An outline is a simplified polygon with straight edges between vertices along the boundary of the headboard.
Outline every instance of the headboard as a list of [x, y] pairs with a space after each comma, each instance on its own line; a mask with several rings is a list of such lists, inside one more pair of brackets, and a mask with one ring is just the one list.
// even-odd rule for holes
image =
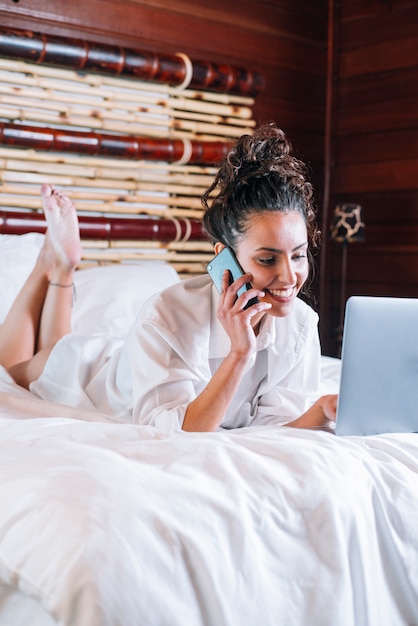
[[83, 244], [83, 264], [134, 262], [139, 259], [166, 259], [180, 273], [201, 273], [212, 252], [202, 230], [200, 196], [213, 179], [217, 164], [226, 153], [232, 140], [243, 133], [251, 133], [255, 125], [251, 107], [263, 83], [261, 75], [244, 69], [191, 59], [182, 52], [164, 56], [32, 32], [0, 29], [0, 160], [1, 164], [0, 233], [19, 234], [30, 231], [45, 232], [39, 189], [43, 182], [53, 183], [65, 191], [77, 207]]

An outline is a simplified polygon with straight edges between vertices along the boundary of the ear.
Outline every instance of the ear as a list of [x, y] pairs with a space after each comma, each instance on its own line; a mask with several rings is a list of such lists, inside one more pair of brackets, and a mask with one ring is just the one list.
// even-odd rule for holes
[[214, 246], [214, 250], [216, 255], [218, 254], [226, 247], [225, 244], [224, 244], [220, 242], [216, 242]]

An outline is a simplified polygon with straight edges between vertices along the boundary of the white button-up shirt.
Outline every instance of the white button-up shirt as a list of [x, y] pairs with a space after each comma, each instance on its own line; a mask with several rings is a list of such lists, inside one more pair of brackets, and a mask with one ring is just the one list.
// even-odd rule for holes
[[[88, 338], [67, 337], [56, 345], [41, 378], [30, 387], [42, 397], [89, 409], [93, 408], [117, 418], [155, 426], [165, 432], [181, 428], [187, 407], [204, 389], [230, 349], [230, 339], [216, 316], [219, 296], [209, 276], [199, 276], [175, 284], [149, 300], [142, 308], [124, 342], [110, 349], [98, 337]], [[279, 318], [266, 314], [262, 321], [254, 352], [221, 426], [228, 429], [263, 423], [285, 423], [298, 417], [317, 398], [320, 379], [320, 350], [317, 326], [319, 316], [300, 299], [296, 299], [294, 308], [288, 316]], [[63, 374], [63, 363], [73, 371], [70, 384], [63, 390], [67, 376]], [[60, 398], [52, 396], [51, 389], [60, 389]]]
[[[131, 371], [130, 389], [132, 396], [133, 420], [138, 423], [153, 424], [164, 431], [173, 427], [181, 427], [187, 407], [204, 389], [230, 349], [230, 339], [216, 316], [219, 296], [209, 277], [201, 276], [184, 281], [169, 288], [146, 303], [127, 337], [119, 363], [120, 372]], [[222, 428], [233, 428], [268, 422], [285, 423], [297, 417], [317, 398], [320, 378], [320, 350], [317, 326], [318, 320], [317, 314], [298, 298], [290, 316], [278, 318], [267, 314], [263, 319], [254, 352], [232, 402], [222, 423]]]

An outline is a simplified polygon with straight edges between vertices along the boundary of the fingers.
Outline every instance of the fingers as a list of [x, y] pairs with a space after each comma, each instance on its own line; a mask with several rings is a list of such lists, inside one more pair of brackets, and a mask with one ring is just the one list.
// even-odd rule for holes
[[231, 274], [229, 270], [224, 270], [222, 277], [222, 295], [226, 294], [230, 285], [231, 278]]
[[[263, 298], [266, 294], [262, 291], [251, 287], [250, 289], [243, 289], [246, 285], [250, 284], [252, 278], [252, 274], [245, 274], [243, 275], [231, 284], [230, 281], [231, 276], [229, 271], [225, 270], [222, 279], [222, 297], [226, 306], [231, 309], [240, 310], [246, 309], [247, 305], [252, 301], [256, 302], [258, 298]], [[256, 311], [266, 310], [272, 306], [269, 304], [260, 302], [256, 304], [264, 304], [260, 307], [257, 307]]]
[[334, 422], [336, 418], [338, 395], [336, 394], [329, 394], [321, 398], [321, 402], [324, 414], [326, 418]]

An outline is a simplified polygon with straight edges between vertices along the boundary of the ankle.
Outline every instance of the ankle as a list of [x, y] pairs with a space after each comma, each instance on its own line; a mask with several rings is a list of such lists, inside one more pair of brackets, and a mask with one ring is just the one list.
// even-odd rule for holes
[[52, 287], [60, 289], [71, 289], [71, 306], [75, 306], [74, 305], [76, 301], [76, 289], [74, 281], [68, 282], [60, 282], [51, 280], [50, 279], [48, 283], [50, 287]]

